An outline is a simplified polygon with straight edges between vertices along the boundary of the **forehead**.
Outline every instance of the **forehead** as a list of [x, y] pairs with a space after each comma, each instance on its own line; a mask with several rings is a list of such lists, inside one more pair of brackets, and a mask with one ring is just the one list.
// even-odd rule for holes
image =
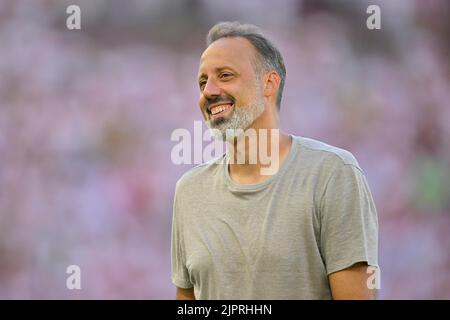
[[200, 59], [199, 72], [199, 76], [214, 70], [226, 67], [242, 70], [252, 68], [256, 53], [256, 50], [253, 46], [247, 39], [240, 37], [235, 37], [231, 38], [222, 38], [212, 43], [203, 53]]

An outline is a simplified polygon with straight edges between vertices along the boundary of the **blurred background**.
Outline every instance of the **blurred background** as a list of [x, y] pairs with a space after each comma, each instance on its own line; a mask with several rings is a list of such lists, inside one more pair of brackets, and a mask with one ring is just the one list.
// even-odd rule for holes
[[[281, 50], [287, 67], [286, 85], [281, 108], [282, 128], [294, 134], [314, 138], [349, 150], [356, 156], [366, 175], [378, 209], [380, 228], [380, 263], [382, 270], [380, 299], [450, 299], [450, 2], [445, 0], [347, 1], [323, 0], [240, 1], [94, 0], [0, 0], [0, 298], [7, 299], [117, 299], [173, 299], [175, 291], [170, 279], [170, 239], [173, 192], [177, 179], [193, 165], [173, 165], [170, 155], [176, 143], [170, 140], [174, 128], [185, 128], [193, 132], [194, 120], [202, 120], [197, 101], [199, 94], [196, 78], [199, 58], [205, 47], [204, 39], [209, 28], [218, 21], [231, 20], [258, 24]], [[67, 30], [66, 9], [71, 3], [81, 7], [81, 30]], [[366, 9], [371, 3], [381, 7], [381, 30], [368, 30]], [[66, 268], [73, 264], [81, 266], [81, 290], [68, 290]]]

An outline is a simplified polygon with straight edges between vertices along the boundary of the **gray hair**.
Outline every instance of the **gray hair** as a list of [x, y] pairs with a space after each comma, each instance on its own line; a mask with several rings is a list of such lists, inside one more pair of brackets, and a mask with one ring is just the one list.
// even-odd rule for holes
[[276, 100], [278, 111], [280, 107], [286, 74], [286, 70], [282, 56], [278, 49], [264, 36], [258, 27], [248, 24], [242, 24], [238, 22], [219, 22], [210, 29], [206, 38], [206, 45], [208, 46], [218, 39], [229, 37], [243, 37], [252, 43], [258, 53], [258, 58], [256, 72], [258, 77], [262, 75], [262, 73], [271, 70], [275, 70], [279, 75], [281, 79]]

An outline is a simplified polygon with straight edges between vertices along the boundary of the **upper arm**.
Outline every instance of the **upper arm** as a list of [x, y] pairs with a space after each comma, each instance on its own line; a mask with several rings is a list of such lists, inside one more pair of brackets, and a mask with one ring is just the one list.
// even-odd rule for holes
[[176, 299], [179, 300], [195, 300], [194, 291], [194, 289], [192, 288], [185, 289], [183, 288], [177, 287], [176, 294]]
[[329, 279], [330, 288], [334, 299], [368, 299], [374, 297], [374, 290], [369, 289], [367, 283], [371, 275], [367, 265], [378, 267], [378, 222], [376, 210], [367, 182], [361, 170], [357, 167], [350, 165], [344, 165], [335, 171], [329, 181], [323, 196], [320, 209], [320, 249]]
[[172, 282], [177, 287], [176, 296], [177, 299], [194, 299], [193, 289], [183, 289], [192, 287], [188, 270], [186, 266], [186, 260], [184, 250], [184, 236], [183, 227], [184, 223], [178, 209], [177, 193], [178, 195], [178, 182], [176, 187], [173, 208], [172, 232], [171, 247], [171, 260]]
[[356, 299], [376, 299], [376, 289], [369, 288], [368, 282], [370, 274], [367, 271], [368, 266], [366, 262], [361, 262], [355, 264], [349, 268], [332, 273], [329, 276], [329, 282], [333, 299], [341, 300]]

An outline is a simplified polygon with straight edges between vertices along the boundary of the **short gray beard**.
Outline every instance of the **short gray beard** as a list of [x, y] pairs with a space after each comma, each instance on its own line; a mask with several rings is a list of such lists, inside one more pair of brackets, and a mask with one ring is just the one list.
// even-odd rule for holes
[[227, 120], [218, 124], [213, 124], [213, 120], [208, 120], [207, 123], [208, 126], [211, 130], [213, 136], [217, 139], [224, 141], [230, 141], [239, 136], [263, 113], [265, 108], [263, 99], [258, 99], [260, 100], [254, 102], [247, 106], [242, 106], [237, 109], [235, 105], [231, 117]]

